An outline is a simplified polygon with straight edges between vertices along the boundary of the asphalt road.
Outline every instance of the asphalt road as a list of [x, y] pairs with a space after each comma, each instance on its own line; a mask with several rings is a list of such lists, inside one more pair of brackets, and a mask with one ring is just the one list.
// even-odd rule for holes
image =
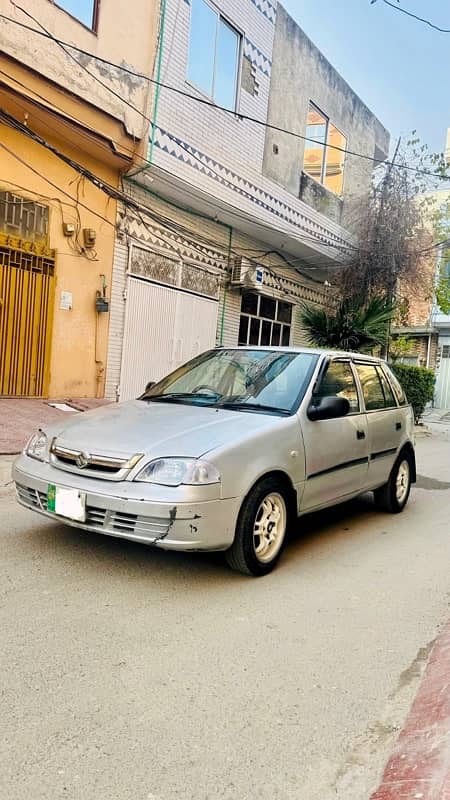
[[433, 638], [449, 614], [450, 590], [450, 441], [448, 428], [436, 426], [435, 436], [418, 441], [420, 479], [407, 510], [396, 518], [378, 513], [369, 496], [333, 511], [300, 520], [297, 535], [274, 574], [258, 581], [231, 573], [217, 557], [171, 554], [59, 526], [16, 507], [10, 486], [0, 490], [0, 690], [1, 694], [0, 797], [10, 800], [173, 800], [253, 799], [362, 800], [374, 789], [393, 740], [406, 715]]

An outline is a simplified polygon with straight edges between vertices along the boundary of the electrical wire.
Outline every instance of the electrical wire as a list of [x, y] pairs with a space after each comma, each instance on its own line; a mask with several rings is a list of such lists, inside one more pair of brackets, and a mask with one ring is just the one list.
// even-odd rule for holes
[[[274, 288], [280, 291], [288, 297], [298, 299], [301, 290], [313, 290], [312, 286], [307, 284], [303, 284], [297, 281], [293, 281], [288, 278], [281, 276], [272, 269], [264, 267], [267, 273], [278, 284]], [[21, 163], [32, 171], [54, 188], [56, 188], [72, 200], [75, 199], [62, 189], [60, 189], [48, 178], [29, 164], [8, 147], [0, 142], [0, 146]], [[280, 281], [296, 286], [297, 292], [294, 294], [282, 288]], [[80, 201], [80, 204], [87, 210], [103, 219], [110, 224], [109, 220], [93, 210]], [[319, 283], [323, 288], [323, 282], [308, 277], [311, 283]], [[145, 227], [148, 226], [138, 213], [138, 216]], [[161, 237], [159, 231], [155, 235], [163, 241], [165, 237]], [[142, 211], [145, 212], [149, 210], [143, 206]], [[173, 248], [173, 243], [165, 241]], [[154, 228], [152, 229], [153, 236], [155, 234]], [[39, 195], [37, 196], [45, 197], [45, 195]], [[140, 239], [136, 240], [142, 244]], [[136, 211], [139, 209], [132, 209]]]
[[[156, 214], [146, 207], [134, 201], [113, 187], [108, 186], [104, 181], [75, 162], [62, 154], [40, 137], [32, 132], [28, 126], [24, 126], [5, 112], [1, 112], [0, 116], [6, 116], [7, 120], [16, 123], [12, 126], [42, 145], [47, 145], [54, 155], [60, 157], [82, 176], [86, 177], [92, 181], [96, 187], [105, 191], [109, 189], [108, 195], [113, 196], [125, 205], [130, 207], [136, 214], [139, 221], [149, 230], [150, 229], [143, 219], [142, 214], [149, 216], [154, 223], [160, 224], [172, 233], [177, 233], [190, 243], [192, 248], [204, 258], [204, 252], [197, 247], [199, 237], [207, 247], [217, 248], [218, 244], [217, 240], [212, 240], [197, 234], [197, 238], [192, 241], [192, 232], [184, 227], [161, 215]], [[286, 266], [293, 268], [297, 274], [302, 275], [310, 281], [323, 286], [324, 282], [311, 275], [307, 275], [295, 265], [296, 259], [287, 259], [280, 251], [275, 251], [276, 256], [285, 262]], [[321, 263], [319, 267], [307, 266], [302, 258], [303, 270], [314, 269], [329, 272], [330, 268], [343, 269], [341, 265]], [[11, 154], [55, 188], [59, 188], [4, 145], [0, 145]], [[152, 235], [157, 235], [159, 239], [167, 244], [171, 250], [177, 251], [173, 241], [167, 240], [162, 233], [151, 229]], [[100, 215], [80, 201], [78, 196], [77, 201], [85, 208], [98, 216], [108, 223], [112, 224], [107, 218]], [[265, 251], [260, 258], [271, 255], [274, 251]], [[67, 196], [74, 202], [73, 196], [61, 190]], [[241, 252], [234, 251], [232, 255], [243, 256]], [[228, 262], [228, 256], [222, 256], [223, 262]], [[215, 254], [215, 260], [220, 262], [221, 258]], [[278, 274], [272, 271], [272, 275], [279, 279]], [[436, 243], [436, 247], [443, 243]]]
[[[399, 5], [396, 5], [388, 0], [381, 0], [384, 4], [426, 25], [439, 32], [444, 33], [450, 33], [450, 29], [441, 28], [427, 19], [423, 18], [404, 8]], [[378, 1], [376, 0], [371, 0], [371, 5]]]
[[[339, 250], [348, 248], [354, 250], [360, 249], [348, 244], [335, 244], [331, 242], [325, 242], [315, 237], [306, 235], [302, 237], [296, 237], [305, 242], [309, 241], [315, 244], [319, 244], [323, 247], [333, 247]], [[0, 70], [0, 74], [14, 81], [25, 90], [33, 92], [34, 95], [45, 102], [46, 98], [38, 93], [33, 89], [17, 79], [3, 70]], [[122, 149], [126, 149], [134, 156], [139, 159], [146, 165], [150, 166], [150, 162], [130, 149], [122, 146]], [[298, 262], [302, 262], [309, 268], [314, 268], [311, 264], [311, 260], [307, 258], [297, 259]], [[98, 137], [94, 134], [84, 130], [83, 133], [92, 140], [98, 141]], [[232, 214], [243, 220], [249, 219], [235, 209]], [[276, 229], [255, 221], [255, 223], [266, 230], [276, 230]], [[208, 204], [221, 210], [223, 209], [220, 205], [209, 199]], [[80, 120], [72, 116], [68, 116], [69, 119], [78, 125], [83, 125]], [[196, 215], [208, 219], [212, 222], [217, 222], [214, 218], [207, 215], [199, 214]], [[52, 108], [60, 110], [65, 115], [65, 110], [52, 103]], [[135, 182], [138, 187], [148, 192], [149, 190], [141, 184]], [[39, 121], [51, 130], [51, 126], [42, 119]], [[164, 198], [155, 192], [149, 192], [152, 194], [164, 201]], [[67, 137], [60, 135], [61, 138], [71, 144], [71, 140]], [[20, 101], [16, 101], [19, 106], [25, 110], [26, 108]], [[260, 249], [251, 250], [256, 253], [265, 253]], [[322, 259], [321, 266], [315, 269], [323, 269]], [[284, 233], [289, 233], [288, 229], [285, 229]]]
[[[267, 122], [249, 115], [234, 111], [171, 85], [107, 60], [54, 36], [36, 19], [31, 14], [16, 3], [12, 3], [15, 7], [42, 28], [41, 32], [33, 27], [0, 13], [0, 18], [53, 41], [61, 47], [71, 59], [91, 77], [99, 83], [153, 126], [153, 121], [92, 73], [69, 52], [67, 48], [92, 59], [155, 85], [218, 111], [222, 111], [234, 117], [301, 140], [322, 146], [323, 142], [279, 126]], [[441, 180], [450, 180], [450, 176], [405, 164], [396, 164], [387, 159], [379, 159], [375, 157], [335, 145], [329, 145], [329, 148], [346, 155], [360, 158], [376, 164], [390, 166]], [[183, 143], [167, 131], [168, 136], [183, 148]], [[191, 156], [195, 157], [191, 150], [184, 147]]]

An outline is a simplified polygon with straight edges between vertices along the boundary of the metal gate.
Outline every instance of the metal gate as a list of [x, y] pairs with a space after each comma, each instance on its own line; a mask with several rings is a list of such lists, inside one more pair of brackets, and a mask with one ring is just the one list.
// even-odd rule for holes
[[45, 397], [48, 391], [50, 349], [54, 299], [55, 252], [41, 246], [26, 243], [16, 238], [0, 233], [0, 396], [33, 397]]
[[450, 409], [450, 337], [444, 338], [440, 337], [441, 355], [437, 376], [435, 395], [435, 406], [440, 409]]
[[157, 381], [184, 362], [215, 345], [218, 310], [218, 301], [210, 299], [146, 281], [138, 278], [130, 277], [128, 283], [126, 317], [123, 346], [120, 385], [120, 399], [125, 400], [138, 397], [143, 391], [148, 381]]

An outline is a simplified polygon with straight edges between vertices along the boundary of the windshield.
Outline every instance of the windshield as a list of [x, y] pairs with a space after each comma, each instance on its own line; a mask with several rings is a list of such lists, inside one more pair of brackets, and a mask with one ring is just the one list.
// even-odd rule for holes
[[294, 412], [303, 396], [318, 358], [317, 354], [276, 351], [221, 349], [207, 352], [182, 366], [145, 392], [141, 400], [204, 405], [265, 413], [289, 414]]

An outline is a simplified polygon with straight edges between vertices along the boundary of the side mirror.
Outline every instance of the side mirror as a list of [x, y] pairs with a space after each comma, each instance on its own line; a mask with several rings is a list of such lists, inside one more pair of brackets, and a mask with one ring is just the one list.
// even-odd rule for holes
[[312, 421], [323, 420], [337, 418], [346, 416], [350, 410], [350, 404], [348, 399], [334, 395], [321, 398], [317, 404], [311, 403], [307, 411], [308, 419]]
[[145, 392], [149, 391], [155, 384], [155, 381], [151, 381], [149, 382], [148, 382], [145, 388]]

